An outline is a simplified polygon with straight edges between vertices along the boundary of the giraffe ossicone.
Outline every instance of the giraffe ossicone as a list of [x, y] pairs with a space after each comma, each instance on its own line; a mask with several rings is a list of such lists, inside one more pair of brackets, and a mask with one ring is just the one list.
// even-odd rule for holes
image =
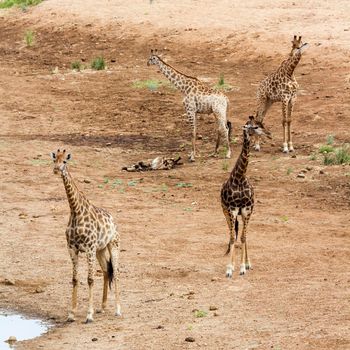
[[230, 139], [232, 130], [231, 125], [227, 120], [229, 109], [229, 100], [223, 93], [207, 86], [196, 78], [182, 73], [170, 65], [166, 63], [161, 59], [156, 50], [151, 49], [151, 54], [146, 65], [156, 65], [164, 75], [168, 78], [171, 83], [185, 95], [183, 102], [187, 118], [191, 125], [192, 129], [192, 150], [190, 156], [190, 161], [195, 161], [196, 153], [197, 121], [196, 114], [214, 114], [217, 120], [218, 125], [217, 132], [217, 139], [214, 154], [217, 155], [221, 138], [223, 138], [227, 149], [226, 154], [226, 158], [230, 158], [231, 154]]
[[93, 290], [96, 259], [102, 268], [104, 278], [102, 304], [102, 312], [106, 309], [107, 303], [108, 289], [114, 281], [115, 295], [115, 313], [117, 316], [121, 315], [119, 281], [119, 271], [120, 237], [112, 216], [106, 211], [93, 205], [77, 187], [68, 169], [67, 163], [71, 159], [71, 155], [64, 150], [60, 151], [58, 148], [57, 152], [51, 152], [51, 157], [54, 164], [53, 173], [61, 175], [64, 185], [70, 209], [70, 216], [66, 231], [66, 237], [68, 249], [73, 265], [73, 274], [72, 307], [68, 314], [67, 321], [74, 321], [77, 310], [78, 270], [78, 259], [79, 253], [86, 253], [88, 264], [88, 277], [89, 295], [88, 310], [86, 319], [86, 323], [92, 322], [94, 313], [93, 298]]

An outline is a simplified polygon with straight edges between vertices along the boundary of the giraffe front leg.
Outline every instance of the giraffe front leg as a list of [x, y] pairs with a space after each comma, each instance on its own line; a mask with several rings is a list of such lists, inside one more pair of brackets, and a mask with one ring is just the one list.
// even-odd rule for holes
[[287, 137], [288, 139], [287, 132], [287, 115], [288, 101], [284, 100], [282, 102], [282, 113], [283, 121], [282, 119], [283, 133], [283, 153], [288, 153], [288, 148]]
[[288, 147], [290, 152], [294, 152], [294, 148], [292, 142], [291, 126], [292, 118], [292, 113], [296, 99], [296, 96], [293, 96], [289, 102], [288, 105], [288, 113], [287, 124], [288, 142]]
[[195, 161], [196, 153], [196, 106], [194, 101], [190, 99], [186, 98], [183, 101], [186, 112], [188, 120], [192, 127], [192, 150], [189, 157], [190, 162], [194, 162]]
[[240, 275], [242, 275], [246, 274], [246, 270], [250, 268], [251, 266], [248, 258], [246, 241], [247, 229], [248, 224], [251, 214], [251, 208], [243, 208], [241, 212], [243, 223], [243, 228], [241, 238], [242, 247], [241, 250], [241, 260], [240, 271]]
[[228, 263], [226, 267], [226, 277], [228, 278], [232, 278], [233, 273], [234, 269], [235, 257], [235, 243], [238, 232], [238, 224], [236, 224], [236, 221], [238, 212], [237, 210], [231, 211], [230, 211], [223, 207], [223, 211], [229, 227], [230, 235], [227, 251], [226, 251], [225, 255], [229, 255]]
[[72, 261], [73, 267], [73, 272], [72, 283], [73, 287], [72, 292], [72, 300], [71, 309], [68, 314], [67, 321], [70, 322], [74, 322], [75, 320], [75, 316], [77, 309], [77, 298], [78, 282], [79, 284], [78, 277], [78, 252], [73, 250], [74, 249], [69, 249], [69, 253]]
[[93, 321], [94, 308], [93, 305], [93, 293], [94, 277], [95, 269], [96, 257], [96, 253], [95, 251], [91, 251], [87, 253], [88, 269], [88, 277], [87, 282], [88, 280], [89, 294], [88, 310], [87, 314], [86, 323], [89, 323]]

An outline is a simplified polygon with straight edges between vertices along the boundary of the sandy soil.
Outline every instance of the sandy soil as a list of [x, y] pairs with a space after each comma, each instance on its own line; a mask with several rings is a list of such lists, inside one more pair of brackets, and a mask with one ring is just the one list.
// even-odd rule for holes
[[[350, 201], [349, 166], [324, 166], [317, 149], [333, 134], [337, 145], [349, 141], [349, 99], [350, 85], [348, 1], [251, 1], [245, 6], [242, 1], [132, 1], [49, 1], [24, 12], [17, 10], [0, 11], [0, 97], [1, 135], [0, 306], [39, 316], [55, 325], [45, 336], [18, 344], [18, 349], [273, 349], [350, 349], [349, 308]], [[248, 238], [254, 269], [241, 278], [236, 270], [233, 280], [225, 279], [225, 253], [228, 232], [219, 201], [219, 191], [240, 151], [241, 143], [240, 127], [255, 109], [255, 94], [258, 82], [276, 67], [289, 51], [292, 34], [302, 34], [311, 45], [295, 72], [301, 88], [293, 119], [295, 157], [280, 153], [281, 135], [280, 105], [273, 106], [265, 121], [275, 138], [264, 144], [262, 152], [252, 154], [249, 169], [250, 178], [256, 189], [257, 205], [249, 226]], [[61, 179], [54, 176], [48, 154], [59, 147], [68, 149], [74, 155], [70, 170], [78, 184], [92, 202], [109, 210], [118, 223], [122, 239], [121, 274], [123, 318], [113, 317], [112, 302], [106, 315], [96, 314], [94, 324], [84, 325], [87, 306], [86, 263], [81, 263], [78, 322], [65, 324], [71, 291], [71, 267], [64, 236], [69, 210]], [[237, 142], [233, 147], [233, 159], [209, 158], [215, 142], [214, 117], [200, 117], [198, 146], [201, 156], [195, 164], [187, 163], [175, 170], [146, 173], [124, 173], [120, 168], [135, 161], [162, 155], [187, 155], [190, 149], [190, 130], [184, 118], [180, 93], [167, 87], [154, 91], [133, 87], [133, 81], [163, 78], [154, 67], [145, 66], [151, 47], [160, 49], [167, 61], [184, 72], [195, 75], [213, 85], [222, 73], [233, 88], [228, 94], [233, 107], [232, 121]], [[97, 56], [105, 57], [108, 67], [105, 71], [71, 72], [70, 63], [79, 59], [86, 65]], [[95, 298], [97, 308], [102, 292], [102, 274], [97, 272]], [[27, 29], [35, 33], [34, 47], [26, 48], [23, 39]], [[207, 312], [204, 318], [195, 317], [195, 309]], [[296, 175], [307, 167], [304, 180]], [[186, 342], [185, 337], [193, 337], [195, 342]], [[14, 285], [5, 284], [5, 278], [13, 281]], [[180, 183], [191, 184], [181, 188]]]

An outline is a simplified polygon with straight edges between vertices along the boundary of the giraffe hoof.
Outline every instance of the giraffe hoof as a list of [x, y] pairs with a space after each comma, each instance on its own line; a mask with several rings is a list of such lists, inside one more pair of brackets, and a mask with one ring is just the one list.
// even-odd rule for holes
[[228, 278], [232, 278], [232, 271], [227, 271], [226, 274], [227, 279]]
[[250, 263], [246, 263], [245, 266], [246, 270], [252, 270], [253, 269], [251, 264]]
[[228, 265], [226, 271], [226, 277], [228, 278], [232, 278], [234, 267], [232, 265]]
[[244, 264], [242, 264], [240, 268], [240, 275], [245, 275], [246, 273], [246, 265]]

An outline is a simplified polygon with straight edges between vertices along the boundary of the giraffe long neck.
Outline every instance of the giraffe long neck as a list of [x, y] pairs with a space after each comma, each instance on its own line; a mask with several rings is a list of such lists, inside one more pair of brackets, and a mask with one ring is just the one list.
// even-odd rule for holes
[[71, 213], [77, 213], [81, 210], [81, 205], [85, 204], [85, 205], [89, 203], [89, 202], [86, 198], [79, 190], [74, 182], [72, 177], [68, 171], [67, 169], [62, 173], [62, 177], [66, 192], [68, 201], [71, 211]]
[[247, 170], [248, 162], [249, 164], [250, 146], [250, 137], [247, 130], [244, 130], [243, 133], [243, 138], [244, 136], [242, 148], [239, 158], [238, 158], [234, 168], [233, 169], [230, 176], [230, 181], [233, 182], [238, 182], [244, 178]]
[[298, 51], [286, 60], [281, 64], [280, 69], [284, 74], [290, 77], [292, 77], [293, 73], [301, 58], [301, 53], [302, 52]]
[[183, 74], [179, 72], [169, 65], [160, 59], [158, 59], [157, 64], [160, 70], [169, 80], [175, 87], [181, 91], [181, 92], [186, 93], [187, 88], [189, 85], [193, 85], [190, 82], [198, 80], [196, 78], [188, 77]]

